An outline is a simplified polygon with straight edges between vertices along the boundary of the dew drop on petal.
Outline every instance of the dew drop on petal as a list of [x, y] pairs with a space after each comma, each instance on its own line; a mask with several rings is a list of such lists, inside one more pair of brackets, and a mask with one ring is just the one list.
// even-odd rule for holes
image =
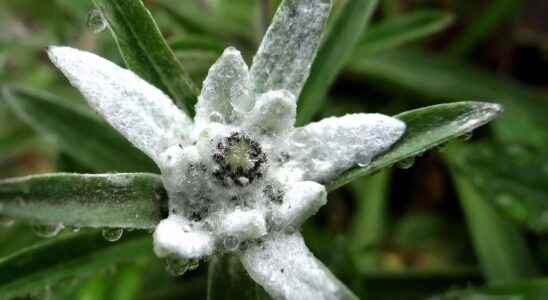
[[95, 9], [89, 12], [87, 19], [87, 25], [89, 29], [93, 31], [93, 33], [99, 33], [105, 30], [108, 25], [108, 23], [99, 9]]
[[401, 169], [408, 169], [412, 167], [414, 165], [415, 159], [414, 157], [411, 157], [404, 159], [396, 163], [396, 166]]
[[117, 241], [122, 237], [123, 233], [124, 230], [121, 228], [106, 228], [102, 230], [102, 232], [103, 238], [108, 241], [113, 242]]
[[235, 251], [239, 246], [240, 242], [237, 237], [232, 236], [228, 236], [223, 239], [223, 247], [228, 251]]
[[55, 236], [59, 234], [64, 227], [63, 224], [46, 224], [48, 225], [40, 224], [36, 224], [32, 226], [32, 229], [35, 234], [40, 237], [46, 238], [50, 238]]
[[216, 111], [215, 111], [209, 114], [209, 121], [212, 122], [221, 123], [225, 123], [226, 121], [223, 115], [220, 113]]
[[165, 260], [166, 270], [169, 274], [176, 277], [181, 276], [186, 273], [189, 269], [191, 263], [189, 260], [176, 257], [167, 257]]

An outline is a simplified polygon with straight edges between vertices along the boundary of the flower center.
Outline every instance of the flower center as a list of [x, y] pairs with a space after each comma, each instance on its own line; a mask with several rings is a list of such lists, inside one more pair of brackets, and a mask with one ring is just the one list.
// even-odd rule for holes
[[217, 149], [213, 155], [213, 159], [219, 167], [214, 173], [215, 177], [218, 178], [223, 185], [228, 186], [234, 184], [240, 186], [244, 186], [263, 176], [263, 166], [267, 159], [266, 155], [262, 150], [260, 144], [253, 140], [247, 135], [236, 132], [230, 135], [217, 144]]

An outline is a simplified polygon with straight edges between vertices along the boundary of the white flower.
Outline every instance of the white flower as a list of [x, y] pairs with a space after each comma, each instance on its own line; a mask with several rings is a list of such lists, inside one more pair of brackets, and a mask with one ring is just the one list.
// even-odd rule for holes
[[333, 299], [352, 294], [308, 251], [298, 230], [304, 221], [318, 211], [326, 202], [326, 190], [323, 185], [354, 165], [367, 165], [373, 157], [386, 150], [403, 135], [406, 126], [400, 121], [378, 114], [356, 114], [327, 119], [301, 127], [295, 128], [296, 101], [306, 79], [320, 40], [321, 31], [330, 10], [330, 2], [323, 0], [285, 0], [278, 12], [249, 70], [237, 49], [228, 48], [210, 69], [197, 104], [194, 122], [174, 105], [166, 95], [131, 72], [93, 54], [66, 47], [50, 47], [49, 52], [51, 60], [83, 94], [91, 106], [138, 148], [154, 160], [161, 170], [163, 181], [169, 196], [169, 217], [158, 224], [154, 234], [154, 248], [158, 256], [197, 260], [217, 253], [232, 252], [237, 255], [253, 279], [263, 286], [271, 296], [281, 299]]

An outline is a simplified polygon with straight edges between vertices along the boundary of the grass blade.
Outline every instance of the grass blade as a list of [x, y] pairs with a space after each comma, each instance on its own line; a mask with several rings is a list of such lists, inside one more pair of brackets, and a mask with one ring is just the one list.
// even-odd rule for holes
[[137, 259], [150, 256], [152, 252], [150, 236], [145, 237], [141, 234], [128, 234], [121, 240], [115, 243], [106, 241], [99, 233], [80, 233], [61, 237], [26, 248], [0, 260], [0, 299], [8, 299], [42, 290], [47, 286], [57, 283], [63, 279], [86, 276], [100, 270], [104, 270], [115, 264], [126, 262], [133, 262]]
[[165, 41], [150, 12], [146, 9], [141, 0], [92, 0], [108, 21], [111, 31], [126, 65], [137, 74], [169, 95], [179, 108], [191, 112], [199, 92], [183, 67]]
[[347, 66], [349, 71], [358, 75], [365, 75], [366, 80], [377, 80], [390, 87], [390, 91], [404, 90], [406, 97], [411, 93], [420, 96], [421, 100], [433, 102], [442, 99], [472, 99], [482, 101], [491, 101], [495, 99], [504, 106], [506, 113], [494, 126], [498, 138], [508, 142], [527, 143], [544, 148], [548, 139], [548, 132], [544, 129], [548, 127], [548, 107], [546, 97], [530, 88], [511, 80], [499, 78], [492, 74], [466, 65], [462, 61], [446, 59], [417, 51], [395, 51], [379, 54], [372, 58], [356, 57], [352, 64]]
[[29, 176], [0, 181], [0, 212], [4, 216], [41, 224], [62, 224], [66, 226], [83, 227], [144, 228], [153, 228], [164, 216], [167, 205], [167, 197], [161, 179], [157, 175], [141, 173], [93, 175], [57, 173], [51, 174]]
[[215, 256], [209, 264], [208, 277], [207, 300], [228, 299], [240, 299], [244, 300], [249, 299], [258, 299], [257, 291], [255, 282], [251, 279], [243, 267], [238, 257], [231, 255]]
[[319, 50], [311, 69], [310, 75], [301, 93], [297, 123], [299, 125], [303, 125], [311, 121], [315, 114], [319, 112], [326, 100], [326, 95], [330, 87], [343, 67], [347, 62], [351, 54], [367, 26], [377, 5], [378, 0], [350, 0], [345, 6], [326, 37]]
[[146, 171], [156, 172], [157, 168], [148, 157], [134, 147], [109, 126], [99, 120], [90, 112], [74, 105], [69, 105], [67, 101], [46, 93], [25, 89], [7, 87], [3, 89], [4, 98], [18, 116], [35, 130], [53, 142], [64, 152], [91, 169], [98, 171], [114, 171], [123, 172]]
[[383, 22], [371, 26], [364, 34], [355, 52], [356, 55], [371, 55], [388, 49], [395, 48], [404, 44], [418, 40], [429, 36], [446, 28], [453, 23], [453, 15], [440, 11], [423, 10], [425, 11], [416, 11], [407, 15], [390, 18]]
[[413, 157], [425, 151], [471, 131], [483, 125], [496, 118], [503, 108], [496, 104], [477, 102], [457, 102], [453, 103], [436, 105], [406, 112], [400, 114], [395, 117], [405, 122], [407, 126], [406, 132], [401, 140], [394, 145], [388, 152], [377, 157], [368, 166], [353, 169], [345, 173], [326, 186], [330, 192], [350, 182], [359, 177], [371, 174], [381, 169], [388, 167], [401, 160]]
[[467, 177], [470, 172], [462, 173], [455, 172], [454, 179], [467, 222], [469, 231], [471, 235], [475, 249], [476, 254], [481, 266], [484, 276], [489, 283], [507, 283], [516, 280], [537, 275], [538, 271], [535, 265], [530, 251], [524, 238], [514, 225], [496, 213], [495, 209], [490, 204], [486, 198], [490, 196], [480, 194], [473, 186]]

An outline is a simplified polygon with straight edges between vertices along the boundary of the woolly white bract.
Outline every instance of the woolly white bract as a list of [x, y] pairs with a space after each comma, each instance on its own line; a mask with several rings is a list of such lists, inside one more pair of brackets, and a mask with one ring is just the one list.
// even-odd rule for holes
[[328, 299], [353, 298], [352, 293], [342, 284], [308, 251], [298, 230], [302, 223], [326, 203], [326, 191], [323, 185], [355, 165], [365, 166], [377, 155], [385, 151], [404, 134], [405, 126], [401, 121], [378, 114], [356, 114], [327, 119], [295, 129], [296, 101], [307, 78], [331, 4], [325, 0], [286, 0], [281, 5], [249, 70], [238, 50], [228, 47], [210, 70], [198, 100], [194, 122], [174, 105], [166, 95], [131, 72], [93, 54], [66, 47], [50, 47], [49, 52], [51, 60], [83, 94], [91, 106], [138, 148], [154, 160], [161, 170], [164, 184], [169, 196], [169, 217], [158, 224], [154, 234], [154, 249], [158, 256], [195, 260], [229, 251], [239, 256], [252, 278], [264, 287], [273, 297], [281, 299]]

